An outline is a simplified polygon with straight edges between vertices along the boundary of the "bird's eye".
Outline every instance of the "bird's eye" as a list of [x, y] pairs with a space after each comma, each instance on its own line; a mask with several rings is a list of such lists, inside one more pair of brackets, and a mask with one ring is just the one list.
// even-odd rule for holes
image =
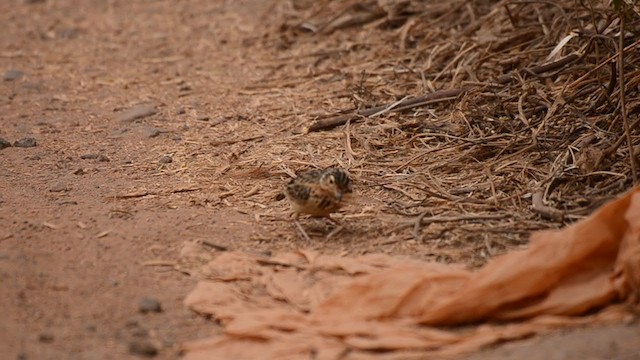
[[330, 184], [334, 184], [335, 182], [335, 178], [332, 176], [331, 175], [328, 179], [328, 180]]

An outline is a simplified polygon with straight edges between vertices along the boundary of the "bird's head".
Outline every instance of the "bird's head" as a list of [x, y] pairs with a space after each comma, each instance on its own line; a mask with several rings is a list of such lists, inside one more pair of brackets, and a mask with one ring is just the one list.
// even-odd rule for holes
[[330, 168], [325, 170], [322, 176], [320, 181], [324, 186], [334, 192], [336, 198], [341, 202], [345, 195], [353, 193], [351, 181], [347, 173], [339, 169], [334, 168]]

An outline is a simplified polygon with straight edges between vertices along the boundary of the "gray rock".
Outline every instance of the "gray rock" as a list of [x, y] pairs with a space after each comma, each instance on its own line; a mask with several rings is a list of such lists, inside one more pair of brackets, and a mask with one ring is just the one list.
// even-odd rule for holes
[[99, 154], [91, 153], [87, 153], [89, 154], [84, 154], [79, 157], [82, 159], [97, 159], [99, 156]]
[[23, 138], [16, 141], [12, 144], [16, 147], [26, 148], [30, 147], [34, 147], [38, 144], [35, 138], [27, 137], [28, 138]]
[[171, 156], [165, 155], [159, 159], [159, 163], [164, 164], [172, 163], [173, 160]]
[[140, 301], [139, 306], [139, 311], [142, 313], [156, 312], [157, 313], [161, 312], [162, 310], [161, 304], [159, 300], [155, 298], [147, 298], [145, 297]]
[[46, 332], [42, 332], [44, 333], [40, 333], [38, 337], [38, 340], [43, 343], [51, 343], [54, 341], [54, 337], [53, 334]]
[[118, 120], [125, 122], [129, 122], [156, 114], [158, 112], [156, 108], [150, 105], [141, 104], [143, 105], [138, 105], [131, 108], [122, 112], [118, 116]]
[[10, 142], [3, 138], [0, 138], [0, 150], [1, 150], [5, 148], [10, 147], [12, 146]]
[[143, 356], [148, 357], [153, 357], [158, 354], [158, 350], [156, 346], [148, 341], [140, 340], [135, 340], [129, 343], [129, 351], [131, 354]]
[[161, 134], [162, 131], [159, 129], [154, 127], [148, 126], [144, 126], [141, 130], [145, 137], [152, 138], [156, 137]]
[[24, 75], [23, 71], [12, 69], [10, 69], [5, 72], [3, 76], [3, 80], [6, 81], [13, 81], [21, 79]]

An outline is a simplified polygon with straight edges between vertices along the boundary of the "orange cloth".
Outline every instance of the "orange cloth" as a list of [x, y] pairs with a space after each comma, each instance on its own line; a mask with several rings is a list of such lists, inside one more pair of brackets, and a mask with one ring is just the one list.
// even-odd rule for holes
[[355, 258], [338, 257], [303, 251], [265, 258], [238, 252], [223, 253], [202, 268], [208, 279], [200, 282], [185, 300], [186, 305], [195, 311], [218, 318], [224, 326], [223, 334], [185, 344], [186, 360], [207, 359], [296, 359], [313, 357], [319, 359], [402, 358], [431, 355], [443, 356], [467, 353], [491, 343], [528, 336], [559, 327], [580, 324], [617, 322], [630, 318], [640, 299], [640, 190], [636, 189], [620, 199], [613, 201], [588, 218], [561, 230], [536, 232], [531, 236], [529, 249], [498, 256], [481, 269], [470, 271], [456, 266], [431, 263], [384, 255], [368, 255]]

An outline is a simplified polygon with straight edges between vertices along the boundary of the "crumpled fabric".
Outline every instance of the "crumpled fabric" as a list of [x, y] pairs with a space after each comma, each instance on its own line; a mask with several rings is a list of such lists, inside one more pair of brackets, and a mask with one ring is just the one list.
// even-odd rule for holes
[[381, 255], [342, 257], [301, 250], [269, 257], [239, 252], [225, 252], [204, 265], [200, 271], [205, 277], [185, 299], [186, 306], [195, 311], [216, 318], [223, 326], [223, 331], [208, 338], [184, 344], [185, 359], [408, 359], [428, 356], [453, 357], [472, 352], [486, 345], [547, 332], [560, 327], [629, 321], [639, 309], [640, 293], [640, 190], [636, 189], [625, 196], [609, 203], [587, 218], [563, 229], [534, 232], [527, 250], [513, 251], [495, 258], [478, 270], [472, 271], [458, 266], [424, 262], [404, 257]]

